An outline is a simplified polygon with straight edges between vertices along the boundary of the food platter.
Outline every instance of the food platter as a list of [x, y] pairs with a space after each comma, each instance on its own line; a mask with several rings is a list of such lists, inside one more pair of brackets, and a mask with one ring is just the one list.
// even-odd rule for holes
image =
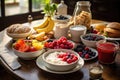
[[[104, 36], [106, 37], [106, 40], [112, 40], [119, 41], [120, 39], [120, 38], [113, 38]], [[96, 24], [92, 24], [90, 25], [94, 27], [92, 28], [96, 27], [94, 26], [100, 23], [94, 23]], [[108, 24], [108, 22], [104, 22], [103, 24]]]
[[66, 74], [75, 72], [79, 70], [83, 67], [84, 63], [84, 61], [81, 57], [80, 59], [77, 66], [73, 69], [69, 71], [55, 71], [51, 70], [46, 67], [45, 66], [44, 64], [41, 56], [39, 56], [36, 61], [37, 66], [41, 69], [45, 71], [50, 73], [61, 74]]

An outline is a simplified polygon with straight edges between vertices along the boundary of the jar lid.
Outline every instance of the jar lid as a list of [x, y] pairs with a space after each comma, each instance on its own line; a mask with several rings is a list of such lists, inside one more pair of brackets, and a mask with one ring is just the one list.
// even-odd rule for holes
[[84, 6], [91, 6], [90, 1], [79, 1], [78, 0], [77, 5]]

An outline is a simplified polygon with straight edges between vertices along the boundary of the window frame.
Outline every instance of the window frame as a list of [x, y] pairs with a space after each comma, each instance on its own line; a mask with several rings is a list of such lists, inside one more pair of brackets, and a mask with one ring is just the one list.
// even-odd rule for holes
[[42, 10], [38, 11], [32, 12], [32, 0], [28, 0], [28, 12], [27, 13], [17, 14], [13, 15], [5, 16], [5, 0], [1, 0], [1, 11], [0, 24], [0, 31], [1, 31], [12, 24], [19, 23], [24, 23], [28, 21], [27, 19], [28, 15], [32, 15], [34, 21], [35, 20], [42, 19], [44, 15], [45, 14], [41, 14]]

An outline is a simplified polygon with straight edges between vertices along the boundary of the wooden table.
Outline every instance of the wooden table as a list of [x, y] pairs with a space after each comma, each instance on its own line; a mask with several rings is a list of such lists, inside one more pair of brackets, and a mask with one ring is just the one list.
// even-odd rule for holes
[[[66, 74], [55, 74], [44, 71], [37, 66], [36, 64], [36, 60], [25, 61], [18, 58], [18, 60], [22, 66], [20, 69], [14, 71], [10, 69], [2, 59], [0, 59], [1, 63], [10, 74], [14, 74], [12, 75], [16, 77], [16, 78], [22, 80], [20, 79], [31, 80], [89, 80], [90, 76], [89, 78], [89, 68], [90, 66], [95, 64], [99, 64], [98, 60], [97, 59], [97, 58], [93, 60], [86, 62], [85, 63], [83, 67], [79, 70], [77, 72]], [[117, 54], [115, 62], [115, 64], [111, 65], [103, 65], [104, 68], [102, 77], [103, 77], [104, 80], [120, 80], [120, 54]], [[103, 22], [104, 21], [94, 20], [93, 19], [93, 23]]]

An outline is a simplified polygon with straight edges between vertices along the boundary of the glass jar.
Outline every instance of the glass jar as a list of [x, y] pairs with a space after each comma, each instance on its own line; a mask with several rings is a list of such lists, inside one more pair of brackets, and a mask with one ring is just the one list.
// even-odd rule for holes
[[74, 18], [74, 25], [80, 25], [78, 24], [86, 26], [88, 30], [90, 27], [92, 16], [91, 12], [90, 7], [91, 6], [90, 1], [78, 1], [76, 4], [76, 6], [73, 14]]

